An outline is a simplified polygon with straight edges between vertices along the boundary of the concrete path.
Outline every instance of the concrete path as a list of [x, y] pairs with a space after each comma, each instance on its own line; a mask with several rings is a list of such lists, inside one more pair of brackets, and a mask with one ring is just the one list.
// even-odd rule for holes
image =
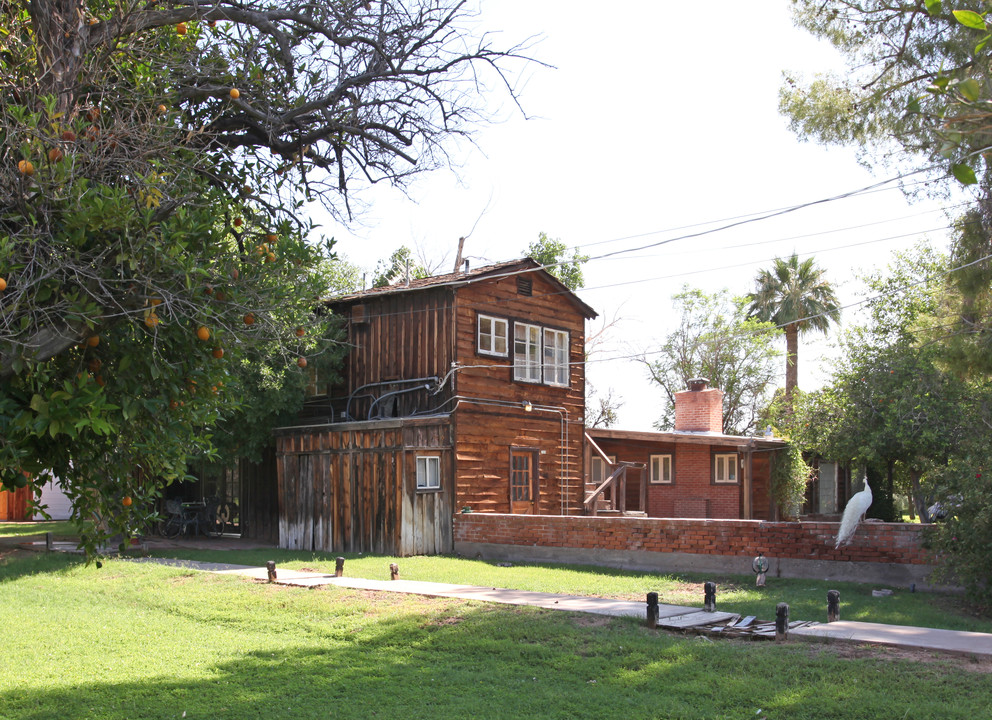
[[[526, 605], [550, 609], [612, 616], [646, 618], [645, 602], [637, 602], [529, 591], [405, 580], [374, 580], [345, 577], [337, 578], [333, 574], [277, 569], [277, 584], [301, 587], [315, 587], [327, 585], [357, 589], [407, 593], [435, 597], [457, 598], [514, 605]], [[791, 629], [789, 635], [803, 639], [875, 644], [917, 650], [937, 651], [992, 658], [992, 634], [860, 622], [840, 621]], [[239, 575], [267, 581], [267, 570], [263, 568], [227, 564], [153, 558], [140, 558], [135, 562], [153, 562], [217, 573]], [[681, 617], [701, 613], [697, 607], [659, 605], [660, 618], [677, 625]], [[719, 615], [730, 617], [731, 613], [713, 613], [713, 621], [720, 621]]]

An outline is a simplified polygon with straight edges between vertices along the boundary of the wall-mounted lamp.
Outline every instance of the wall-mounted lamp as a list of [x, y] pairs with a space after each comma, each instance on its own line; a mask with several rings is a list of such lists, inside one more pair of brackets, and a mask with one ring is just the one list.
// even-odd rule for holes
[[522, 403], [522, 406], [525, 412], [532, 412], [533, 408], [533, 406], [531, 402], [526, 400]]

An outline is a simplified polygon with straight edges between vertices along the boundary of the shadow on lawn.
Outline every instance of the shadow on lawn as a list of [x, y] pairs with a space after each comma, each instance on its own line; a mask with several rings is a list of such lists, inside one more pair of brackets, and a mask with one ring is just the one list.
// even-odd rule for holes
[[[656, 634], [625, 620], [612, 620], [600, 626], [579, 626], [571, 613], [447, 603], [422, 615], [412, 613], [381, 617], [369, 612], [361, 627], [320, 618], [296, 645], [274, 644], [271, 651], [256, 650], [239, 655], [233, 646], [225, 659], [204, 662], [192, 682], [175, 676], [115, 683], [102, 682], [100, 678], [55, 690], [17, 689], [0, 696], [0, 716], [27, 720], [89, 718], [113, 719], [206, 718], [213, 720], [333, 718], [515, 718], [766, 717], [833, 717], [891, 718], [912, 709], [911, 717], [969, 718], [983, 715], [992, 692], [992, 677], [957, 673], [939, 664], [879, 663], [866, 660], [843, 661], [819, 648], [704, 642]], [[148, 652], [175, 654], [177, 675], [200, 661], [180, 639], [174, 647], [155, 647]], [[335, 602], [335, 590], [317, 590], [328, 595], [328, 602]], [[141, 656], [127, 659], [140, 672]]]

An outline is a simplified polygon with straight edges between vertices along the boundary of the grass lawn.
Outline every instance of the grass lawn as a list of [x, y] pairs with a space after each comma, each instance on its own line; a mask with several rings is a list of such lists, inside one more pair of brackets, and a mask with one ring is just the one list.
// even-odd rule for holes
[[[303, 589], [260, 584], [241, 578], [120, 560], [107, 560], [99, 570], [70, 555], [8, 554], [0, 563], [0, 602], [6, 611], [3, 650], [5, 672], [0, 675], [0, 718], [24, 720], [91, 718], [105, 720], [177, 718], [223, 720], [313, 718], [729, 718], [904, 719], [984, 717], [992, 703], [992, 663], [946, 657], [901, 655], [890, 651], [826, 644], [716, 641], [649, 631], [634, 620], [331, 588]], [[598, 583], [592, 570], [576, 570], [577, 576], [560, 581]], [[605, 573], [603, 584], [620, 589], [629, 580]], [[412, 558], [400, 564], [405, 577], [415, 575]], [[380, 577], [383, 557], [373, 562]], [[348, 560], [351, 572], [363, 562]]]
[[66, 521], [30, 521], [28, 522], [0, 522], [0, 539], [10, 539], [19, 542], [35, 536], [42, 536], [49, 532], [55, 537], [77, 537], [77, 530], [73, 523]]
[[[501, 567], [490, 561], [438, 556], [395, 558], [379, 556], [346, 556], [345, 574], [352, 577], [389, 579], [389, 563], [398, 563], [402, 579], [430, 581], [639, 600], [644, 600], [648, 591], [658, 592], [661, 603], [701, 607], [703, 603], [703, 581], [712, 580], [718, 584], [717, 609], [774, 621], [776, 604], [788, 602], [792, 619], [826, 621], [826, 592], [833, 588], [841, 593], [841, 619], [992, 633], [992, 618], [974, 616], [957, 595], [923, 592], [911, 593], [908, 588], [895, 588], [892, 596], [875, 598], [870, 591], [887, 586], [769, 577], [765, 588], [756, 588], [753, 575], [670, 575], [587, 566], [515, 563], [510, 567]], [[240, 551], [168, 551], [159, 554], [188, 559], [211, 560], [264, 567], [267, 559], [276, 560], [277, 566], [292, 569], [308, 568], [333, 573], [335, 556], [274, 549]]]

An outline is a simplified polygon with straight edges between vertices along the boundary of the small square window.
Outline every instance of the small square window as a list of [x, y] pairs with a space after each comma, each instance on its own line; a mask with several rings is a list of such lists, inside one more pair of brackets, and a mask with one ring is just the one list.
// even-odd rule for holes
[[436, 456], [416, 456], [416, 475], [417, 489], [421, 490], [440, 489], [440, 458]]
[[672, 461], [672, 454], [650, 455], [650, 483], [655, 484], [670, 484], [673, 482]]
[[508, 320], [480, 314], [478, 318], [478, 352], [481, 354], [501, 356], [508, 356]]
[[737, 453], [731, 454], [718, 454], [714, 455], [714, 483], [720, 483], [732, 484], [737, 483]]

